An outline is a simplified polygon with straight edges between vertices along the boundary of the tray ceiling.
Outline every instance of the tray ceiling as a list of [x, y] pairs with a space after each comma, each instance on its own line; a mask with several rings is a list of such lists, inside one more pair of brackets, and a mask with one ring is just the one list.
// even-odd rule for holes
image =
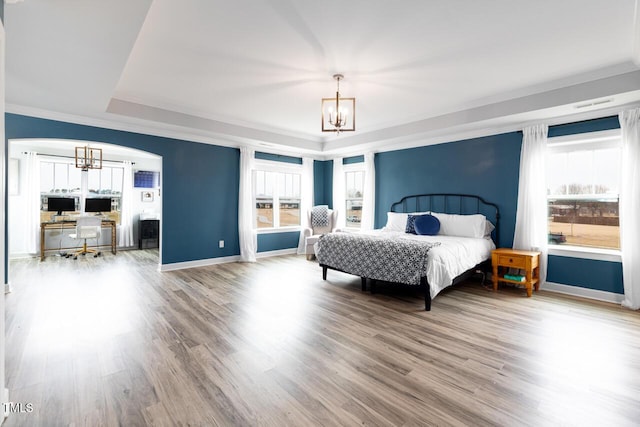
[[[359, 0], [344, 2], [329, 0], [322, 2], [282, 0], [193, 0], [177, 2], [172, 0], [49, 1], [29, 0], [5, 6], [7, 69], [6, 98], [10, 110], [30, 109], [107, 121], [181, 130], [203, 138], [209, 136], [235, 143], [251, 141], [321, 152], [339, 151], [345, 147], [375, 145], [376, 141], [404, 140], [411, 135], [443, 134], [452, 129], [516, 115], [519, 122], [544, 118], [540, 111], [552, 111], [556, 114], [576, 114], [575, 103], [610, 97], [607, 107], [637, 102], [639, 85], [635, 0], [578, 0], [523, 2], [504, 0], [473, 2], [459, 0], [440, 2], [413, 0], [399, 2]], [[335, 83], [331, 77], [336, 71], [345, 74], [340, 93], [357, 98], [357, 132], [338, 136], [320, 133], [320, 98], [334, 95]]]

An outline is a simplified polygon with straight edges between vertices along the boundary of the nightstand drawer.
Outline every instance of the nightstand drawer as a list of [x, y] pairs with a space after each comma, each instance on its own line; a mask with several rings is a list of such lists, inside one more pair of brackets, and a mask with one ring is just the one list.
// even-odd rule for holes
[[508, 267], [522, 268], [523, 270], [525, 267], [525, 263], [526, 261], [524, 257], [503, 255], [498, 256], [498, 265]]

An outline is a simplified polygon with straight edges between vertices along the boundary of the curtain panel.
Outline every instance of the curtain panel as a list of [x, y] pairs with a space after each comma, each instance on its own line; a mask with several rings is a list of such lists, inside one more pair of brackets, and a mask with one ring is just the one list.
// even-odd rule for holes
[[334, 228], [343, 229], [346, 225], [346, 215], [345, 208], [346, 210], [345, 195], [345, 180], [343, 162], [343, 158], [335, 158], [333, 161], [333, 209], [336, 213], [337, 217], [337, 221]]
[[311, 210], [314, 203], [313, 196], [314, 187], [313, 166], [313, 159], [309, 158], [303, 158], [302, 163], [301, 188], [300, 211], [300, 223], [301, 227], [297, 254], [305, 254], [306, 249], [306, 245], [304, 233], [304, 228], [310, 228], [311, 226], [309, 219]]
[[636, 310], [640, 309], [640, 173], [640, 108], [624, 111], [618, 115], [622, 131], [622, 153], [620, 207], [620, 239], [622, 258], [624, 295], [623, 306]]
[[364, 155], [364, 164], [365, 170], [363, 194], [363, 202], [361, 224], [361, 230], [371, 230], [374, 228], [375, 208], [375, 157], [374, 153], [368, 153]]
[[257, 249], [257, 235], [254, 229], [252, 182], [252, 173], [255, 154], [255, 150], [247, 147], [240, 147], [240, 176], [239, 195], [238, 218], [239, 241], [240, 247], [240, 257], [242, 262], [255, 262]]
[[547, 201], [545, 172], [546, 168], [546, 154], [548, 126], [540, 124], [528, 127], [523, 129], [523, 137], [520, 161], [518, 196], [513, 248], [522, 250], [541, 251], [539, 270], [541, 287], [545, 282], [546, 278], [548, 252]]
[[37, 153], [28, 151], [26, 161], [26, 169], [25, 173], [26, 179], [26, 191], [27, 197], [25, 209], [26, 217], [23, 234], [25, 241], [25, 247], [28, 253], [35, 254], [39, 252], [40, 248], [40, 200], [41, 196], [40, 181], [40, 160]]
[[133, 229], [133, 211], [132, 207], [133, 201], [133, 180], [132, 161], [123, 161], [123, 185], [121, 201], [121, 221], [119, 233], [119, 245], [123, 247], [129, 247], [134, 246]]

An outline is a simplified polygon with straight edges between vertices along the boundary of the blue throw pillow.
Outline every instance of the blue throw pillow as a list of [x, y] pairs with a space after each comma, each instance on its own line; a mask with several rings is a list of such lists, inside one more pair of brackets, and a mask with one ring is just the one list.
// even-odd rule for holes
[[429, 215], [421, 215], [414, 218], [413, 226], [415, 230], [415, 234], [422, 235], [437, 235], [439, 231], [440, 227], [440, 221], [435, 216]]
[[408, 215], [406, 224], [405, 229], [405, 233], [416, 234], [415, 226], [414, 226], [416, 218], [418, 218], [418, 215]]

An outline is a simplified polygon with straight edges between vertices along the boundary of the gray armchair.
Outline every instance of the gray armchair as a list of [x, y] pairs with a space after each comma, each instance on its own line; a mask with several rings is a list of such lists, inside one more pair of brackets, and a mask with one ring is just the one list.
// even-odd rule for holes
[[[328, 210], [329, 224], [327, 227], [311, 227], [305, 228], [302, 230], [305, 240], [305, 253], [307, 260], [311, 260], [315, 257], [314, 244], [317, 242], [321, 235], [328, 233], [337, 231], [336, 226], [338, 212], [330, 209]], [[308, 223], [311, 224], [310, 216], [312, 212], [308, 212]]]

